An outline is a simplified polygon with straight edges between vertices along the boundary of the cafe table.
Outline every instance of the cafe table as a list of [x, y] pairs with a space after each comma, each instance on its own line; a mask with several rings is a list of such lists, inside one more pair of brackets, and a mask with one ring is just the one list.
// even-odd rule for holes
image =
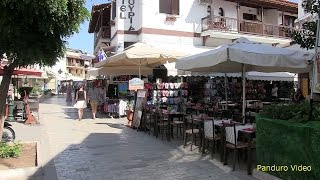
[[[255, 138], [256, 133], [254, 129], [252, 124], [243, 124], [235, 122], [232, 123], [237, 123], [236, 127], [237, 126], [239, 126], [235, 129], [238, 129], [238, 137], [244, 137], [248, 143], [248, 152], [247, 169], [247, 173], [248, 175], [252, 175], [252, 150], [254, 147], [254, 145], [252, 143], [252, 139]], [[216, 124], [216, 126], [220, 128], [221, 132], [223, 129], [223, 123], [221, 122], [220, 124]], [[224, 152], [222, 151], [221, 150], [220, 158], [222, 163], [223, 161]], [[223, 148], [224, 146], [223, 141], [221, 141], [221, 144]]]
[[[172, 136], [173, 138], [173, 128], [171, 127], [171, 123], [172, 123], [174, 118], [179, 118], [183, 119], [184, 113], [180, 112], [170, 111], [165, 110], [161, 110], [161, 113], [168, 116], [168, 125], [170, 129], [169, 130], [169, 134], [167, 138], [169, 142], [171, 139]], [[159, 111], [156, 112], [160, 113]], [[161, 114], [157, 114], [159, 115]], [[156, 116], [158, 117], [160, 116]]]

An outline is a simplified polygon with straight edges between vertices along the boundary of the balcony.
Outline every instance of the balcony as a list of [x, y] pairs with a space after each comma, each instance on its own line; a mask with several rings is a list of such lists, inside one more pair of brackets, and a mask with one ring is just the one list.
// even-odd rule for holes
[[67, 65], [67, 67], [80, 69], [84, 69], [85, 67], [85, 65], [80, 63], [72, 63], [68, 62]]
[[[95, 34], [94, 43], [94, 47], [95, 49], [98, 44], [100, 40], [106, 39], [111, 38], [111, 27], [109, 26], [102, 26], [99, 31], [99, 32]], [[111, 39], [107, 40], [109, 42], [111, 41], [109, 40]]]
[[267, 24], [257, 21], [243, 20], [239, 20], [235, 18], [231, 18], [219, 16], [215, 16], [211, 17], [208, 17], [202, 18], [202, 32], [204, 32], [210, 30], [222, 31], [227, 32], [234, 32], [248, 34], [267, 36], [274, 37], [288, 38], [290, 37], [289, 32], [294, 29], [293, 28], [293, 27], [278, 25]]

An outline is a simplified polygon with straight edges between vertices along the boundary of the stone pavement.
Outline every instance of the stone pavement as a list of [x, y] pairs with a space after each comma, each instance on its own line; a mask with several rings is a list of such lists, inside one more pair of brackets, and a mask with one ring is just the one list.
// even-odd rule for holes
[[43, 166], [44, 175], [40, 177], [31, 177], [27, 179], [42, 179], [79, 180], [83, 179], [94, 180], [119, 180], [123, 179], [142, 180], [146, 179], [150, 180], [157, 179], [162, 180], [181, 179], [185, 180], [198, 179], [196, 180], [215, 179], [233, 180], [242, 179], [253, 179], [253, 177], [246, 175], [245, 171], [230, 172], [231, 169], [225, 166], [219, 168], [214, 161], [210, 160], [210, 156], [202, 157], [196, 149], [190, 153], [189, 148], [183, 149], [181, 140], [172, 142], [163, 141], [147, 134], [125, 127], [126, 119], [100, 118], [92, 121], [89, 109], [85, 113], [85, 119], [80, 122], [76, 120], [77, 113], [71, 104], [66, 104], [64, 97], [53, 97], [43, 102], [40, 106], [40, 120], [41, 124], [36, 126], [25, 126], [21, 124], [14, 124], [17, 134], [17, 139], [24, 140], [36, 140], [41, 142], [40, 162]]

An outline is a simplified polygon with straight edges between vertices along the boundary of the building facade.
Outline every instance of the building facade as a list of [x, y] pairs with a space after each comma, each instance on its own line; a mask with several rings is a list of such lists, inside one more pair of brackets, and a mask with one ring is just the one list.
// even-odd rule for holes
[[61, 81], [71, 80], [76, 81], [82, 81], [88, 78], [86, 75], [87, 71], [91, 68], [92, 60], [94, 56], [80, 50], [72, 49], [68, 48], [65, 54], [65, 56], [59, 59], [54, 66], [50, 67], [44, 67], [43, 69], [51, 74], [53, 74], [52, 78], [48, 79], [48, 89], [58, 90], [57, 89], [58, 83], [59, 85]]
[[136, 42], [144, 42], [152, 45], [175, 46], [206, 46], [215, 47], [225, 43], [229, 43], [240, 37], [245, 37], [253, 41], [270, 44], [280, 47], [284, 47], [289, 45], [291, 41], [289, 37], [288, 31], [294, 27], [294, 22], [298, 15], [298, 4], [290, 2], [286, 0], [250, 0], [246, 1], [228, 0], [133, 0], [114, 0], [109, 3], [92, 6], [92, 19], [89, 26], [89, 32], [94, 34], [95, 39], [94, 48], [96, 54], [101, 48], [110, 56], [121, 51], [128, 46]]

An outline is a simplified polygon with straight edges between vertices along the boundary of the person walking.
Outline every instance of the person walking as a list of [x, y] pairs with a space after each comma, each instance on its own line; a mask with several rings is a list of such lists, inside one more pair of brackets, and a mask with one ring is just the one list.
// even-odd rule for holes
[[72, 88], [70, 82], [69, 82], [67, 86], [66, 95], [67, 93], [66, 100], [68, 102], [72, 102]]
[[92, 86], [93, 87], [89, 89], [88, 92], [88, 99], [89, 99], [92, 111], [92, 116], [95, 121], [98, 106], [99, 98], [99, 91], [98, 87]]
[[276, 83], [275, 82], [271, 92], [272, 96], [272, 98], [275, 102], [278, 98], [278, 88]]
[[75, 100], [76, 104], [73, 106], [78, 109], [78, 114], [79, 118], [78, 120], [80, 121], [82, 119], [84, 111], [85, 110], [83, 109], [87, 107], [87, 103], [86, 92], [83, 88], [83, 84], [79, 85], [79, 90], [76, 92], [76, 96]]

